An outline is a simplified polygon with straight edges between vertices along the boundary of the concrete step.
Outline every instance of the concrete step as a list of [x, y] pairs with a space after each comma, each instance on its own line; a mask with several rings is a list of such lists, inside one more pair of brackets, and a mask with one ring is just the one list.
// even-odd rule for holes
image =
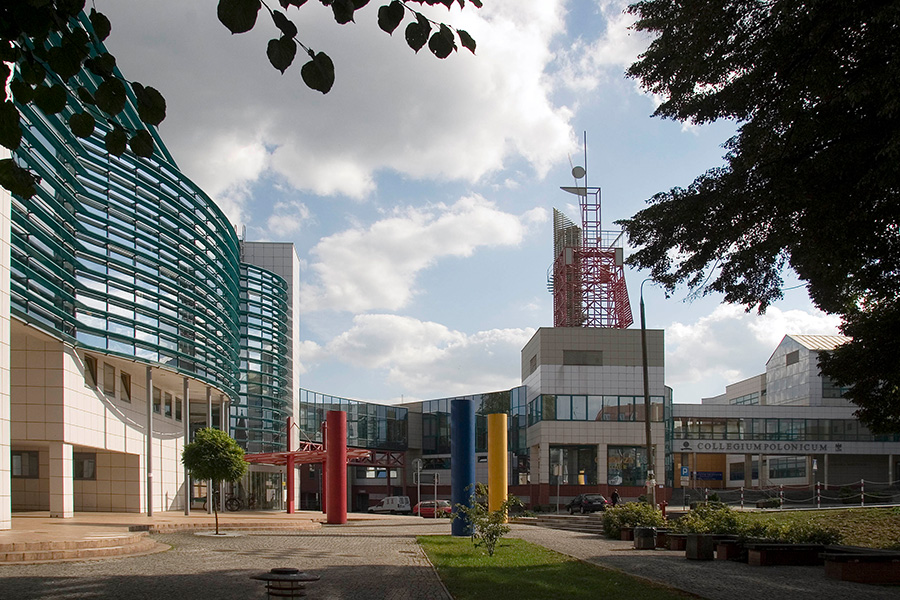
[[[247, 521], [243, 522], [225, 521], [220, 521], [219, 530], [236, 531], [272, 531], [295, 530], [307, 530], [321, 528], [321, 523], [316, 521], [300, 520], [293, 520], [289, 521]], [[204, 521], [173, 523], [157, 523], [145, 525], [135, 525], [129, 527], [129, 531], [156, 533], [170, 533], [201, 530], [215, 530], [215, 520]]]
[[511, 522], [549, 528], [581, 532], [599, 535], [604, 535], [602, 519], [602, 514], [596, 513], [588, 515], [543, 515], [539, 514], [533, 517], [518, 517], [510, 520]]
[[76, 540], [0, 543], [0, 564], [12, 564], [35, 563], [66, 560], [85, 560], [124, 556], [133, 556], [159, 552], [169, 549], [168, 545], [156, 542], [150, 538], [145, 531], [126, 535], [115, 535]]

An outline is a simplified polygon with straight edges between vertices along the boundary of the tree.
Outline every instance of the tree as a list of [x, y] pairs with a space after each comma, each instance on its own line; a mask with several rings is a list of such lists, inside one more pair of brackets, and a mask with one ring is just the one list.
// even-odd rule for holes
[[212, 491], [218, 488], [220, 482], [233, 482], [239, 480], [247, 470], [248, 464], [244, 459], [244, 451], [228, 434], [221, 430], [210, 428], [205, 428], [196, 432], [194, 441], [185, 445], [182, 454], [182, 462], [196, 480], [212, 480], [212, 489], [208, 491], [207, 498], [212, 504], [214, 510], [217, 536], [219, 534], [218, 513], [218, 504]]
[[507, 523], [510, 508], [523, 506], [522, 502], [516, 497], [510, 494], [497, 510], [491, 511], [487, 508], [488, 496], [488, 487], [481, 483], [476, 483], [474, 489], [471, 484], [465, 490], [473, 495], [469, 505], [457, 504], [452, 519], [466, 519], [471, 527], [471, 537], [475, 547], [484, 546], [489, 556], [493, 556], [498, 542], [510, 529]]
[[[102, 126], [106, 151], [120, 157], [129, 147], [136, 156], [151, 157], [154, 150], [154, 142], [148, 128], [157, 126], [165, 119], [166, 107], [164, 96], [154, 88], [126, 80], [116, 68], [116, 59], [102, 44], [113, 29], [108, 18], [92, 7], [88, 15], [84, 15], [85, 0], [5, 0], [0, 7], [0, 81], [5, 82], [13, 74], [9, 95], [5, 86], [0, 86], [0, 144], [14, 152], [20, 145], [23, 133], [18, 105], [32, 104], [49, 116], [73, 108], [67, 122], [74, 137], [87, 138], [94, 134], [99, 122], [110, 124]], [[291, 6], [299, 10], [308, 0], [278, 0], [284, 12], [272, 8], [262, 0], [219, 0], [217, 12], [218, 20], [234, 34], [252, 30], [264, 6], [279, 35], [267, 43], [266, 54], [273, 67], [284, 73], [293, 63], [299, 45], [310, 59], [299, 69], [302, 79], [309, 88], [326, 93], [332, 88], [335, 78], [334, 64], [327, 54], [310, 49], [297, 38], [299, 29], [285, 14]], [[476, 43], [467, 32], [431, 20], [410, 6], [414, 4], [442, 5], [449, 9], [456, 1], [463, 8], [467, 0], [393, 0], [378, 10], [378, 26], [390, 35], [409, 15], [412, 19], [405, 29], [405, 41], [417, 53], [427, 42], [430, 52], [441, 59], [457, 50], [456, 37], [462, 46], [475, 53]], [[0, 160], [0, 185], [19, 196], [29, 198], [36, 193], [37, 177], [10, 159]], [[368, 0], [318, 0], [330, 8], [338, 25], [353, 22], [356, 11], [368, 4]], [[129, 99], [136, 105], [141, 124], [125, 123], [119, 118]], [[468, 0], [471, 5], [481, 8], [482, 0]]]
[[670, 293], [683, 284], [695, 294], [722, 293], [725, 301], [762, 311], [782, 296], [782, 271], [789, 266], [806, 282], [813, 302], [824, 311], [843, 316], [842, 332], [855, 338], [820, 364], [824, 374], [851, 387], [846, 396], [862, 408], [856, 414], [874, 431], [900, 431], [898, 353], [883, 357], [888, 369], [872, 360], [870, 343], [857, 337], [864, 329], [880, 342], [900, 324], [896, 298], [900, 289], [900, 116], [900, 12], [893, 1], [848, 3], [736, 0], [644, 0], [627, 8], [638, 18], [633, 28], [655, 35], [649, 47], [627, 71], [648, 91], [664, 99], [653, 115], [700, 124], [727, 118], [739, 124], [737, 134], [726, 142], [725, 165], [700, 175], [687, 189], [675, 188], [651, 197], [648, 207], [620, 223], [638, 249], [629, 259], [629, 265], [650, 269], [652, 277]]

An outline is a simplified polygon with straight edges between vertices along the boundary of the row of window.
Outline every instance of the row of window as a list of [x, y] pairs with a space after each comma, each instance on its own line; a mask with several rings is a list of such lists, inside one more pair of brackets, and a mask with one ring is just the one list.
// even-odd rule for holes
[[673, 421], [673, 431], [674, 439], [745, 440], [798, 441], [900, 441], [900, 434], [886, 435], [874, 435], [856, 419], [809, 419], [787, 418], [721, 418], [675, 417]]
[[[11, 474], [12, 478], [35, 479], [40, 478], [40, 460], [38, 451], [13, 451], [11, 453]], [[96, 480], [96, 453], [90, 453], [74, 452], [73, 457], [73, 480]]]
[[[127, 403], [132, 403], [132, 376], [124, 370], [119, 370], [117, 378], [117, 370], [115, 366], [106, 362], [102, 363], [102, 372], [99, 368], [99, 363], [96, 357], [85, 354], [84, 359], [84, 371], [85, 383], [88, 387], [100, 389], [107, 397]], [[155, 387], [153, 387], [153, 412], [162, 416], [179, 421], [183, 420], [183, 403], [181, 398]]]
[[[768, 458], [768, 479], [802, 478], [807, 476], [807, 458], [803, 456]], [[745, 480], [745, 462], [738, 462], [729, 464], [729, 479], [732, 481], [741, 481]], [[754, 460], [751, 466], [751, 479], [758, 479], [759, 475], [758, 461]]]
[[[550, 446], [550, 485], [595, 485], [601, 482], [598, 480], [597, 457], [598, 448], [595, 444], [581, 446]], [[647, 471], [646, 447], [638, 446], [607, 446], [607, 470], [605, 483], [614, 486], [645, 486]]]
[[[646, 405], [644, 396], [605, 396], [583, 395], [542, 395], [537, 397], [528, 404], [528, 424], [533, 425], [541, 421], [645, 421]], [[664, 418], [664, 398], [659, 396], [650, 396], [650, 421], [661, 422]]]

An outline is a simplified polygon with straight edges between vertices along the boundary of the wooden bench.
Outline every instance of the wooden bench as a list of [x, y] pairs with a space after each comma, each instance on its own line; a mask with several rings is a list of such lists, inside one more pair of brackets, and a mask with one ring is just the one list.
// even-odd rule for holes
[[825, 550], [825, 546], [821, 544], [765, 543], [751, 543], [746, 545], [748, 556], [748, 564], [755, 566], [784, 565], [793, 565], [797, 566], [810, 565], [820, 565], [824, 563], [820, 555]]
[[882, 551], [857, 548], [850, 550], [828, 551], [820, 553], [825, 565], [825, 576], [828, 578], [867, 584], [900, 584], [900, 552]]

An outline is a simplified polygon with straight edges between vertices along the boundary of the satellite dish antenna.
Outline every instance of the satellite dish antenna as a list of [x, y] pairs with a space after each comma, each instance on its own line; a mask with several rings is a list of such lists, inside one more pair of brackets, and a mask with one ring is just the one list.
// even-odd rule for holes
[[584, 167], [580, 166], [574, 166], [572, 169], [572, 174], [575, 179], [581, 179], [585, 177], [586, 171]]

